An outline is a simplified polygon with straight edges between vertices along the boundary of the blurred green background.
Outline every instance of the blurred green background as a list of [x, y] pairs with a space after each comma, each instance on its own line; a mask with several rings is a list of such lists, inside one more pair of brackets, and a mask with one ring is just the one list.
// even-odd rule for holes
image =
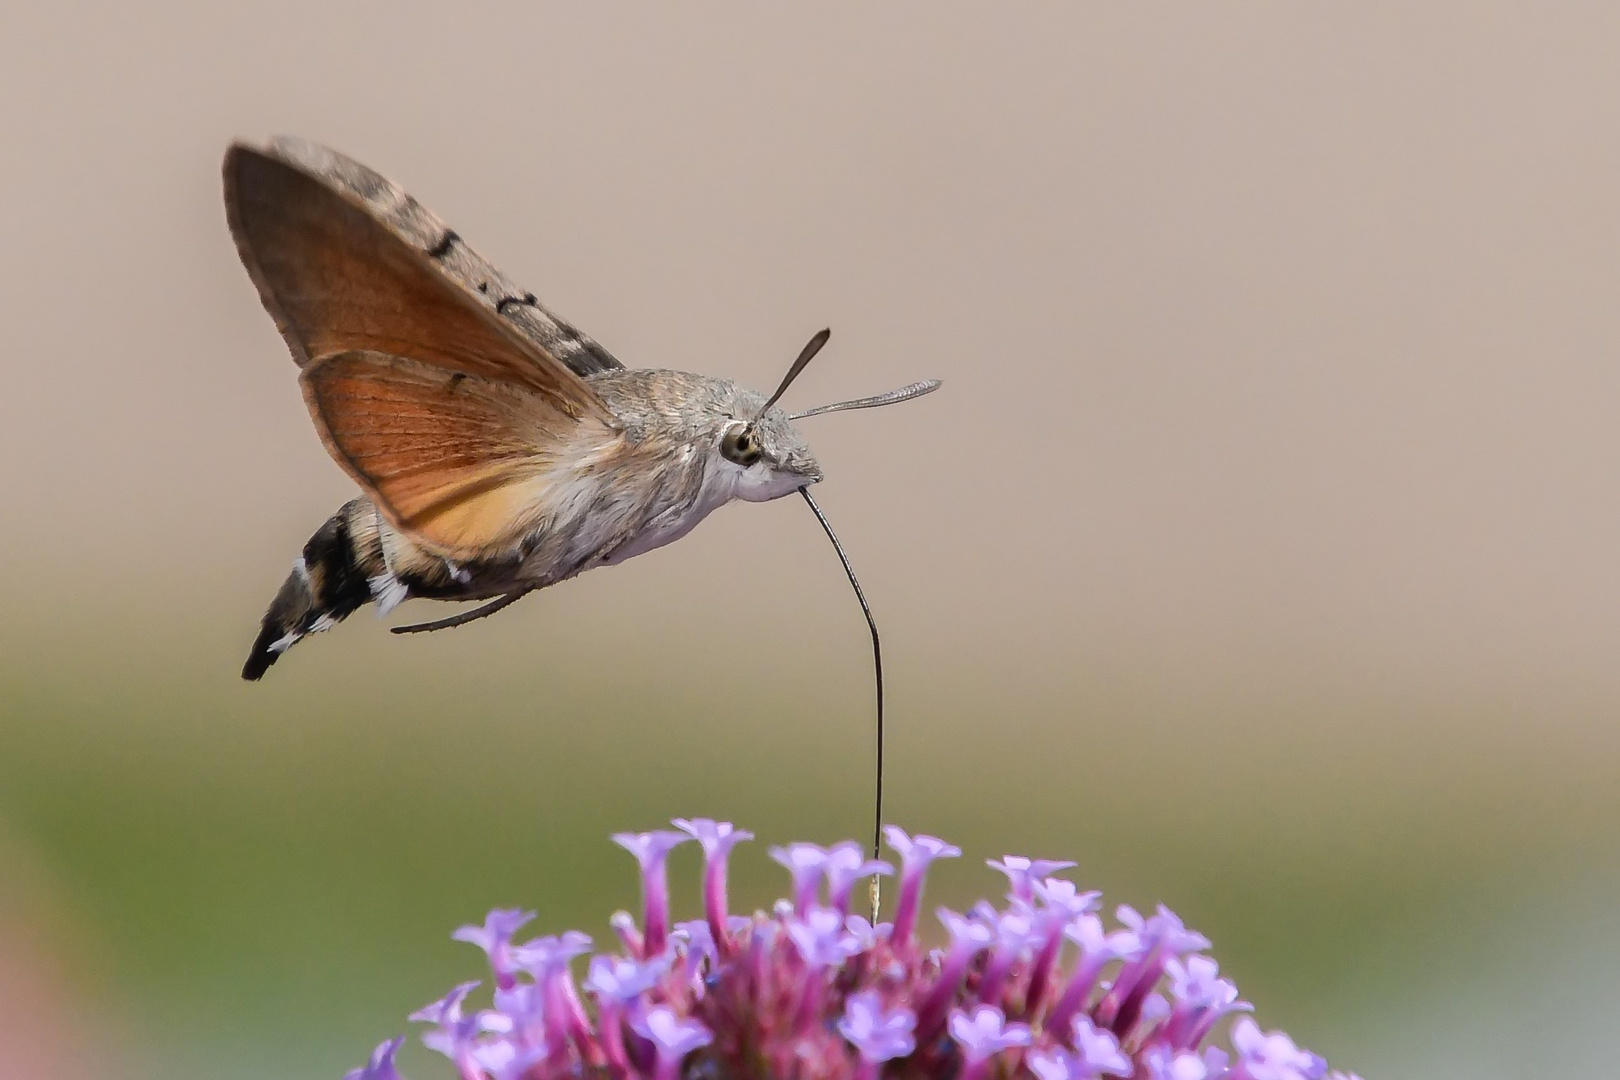
[[[806, 422], [829, 478], [820, 497], [850, 550], [883, 625], [891, 676], [890, 819], [958, 842], [970, 856], [935, 876], [932, 899], [962, 905], [997, 885], [980, 860], [1009, 852], [1080, 860], [1076, 878], [1121, 902], [1168, 902], [1205, 934], [1262, 1019], [1369, 1079], [1604, 1074], [1620, 987], [1620, 724], [1620, 364], [1619, 13], [1604, 5], [884, 5], [211, 5], [15, 6], [0, 17], [1, 324], [5, 328], [0, 553], [10, 573], [0, 636], [0, 1077], [336, 1077], [480, 960], [447, 933], [497, 904], [538, 907], [541, 927], [607, 934], [606, 914], [636, 901], [631, 863], [606, 836], [688, 814], [734, 818], [762, 838], [738, 860], [738, 901], [764, 904], [781, 888], [764, 843], [866, 835], [871, 776], [868, 642], [833, 555], [797, 501], [726, 509], [680, 544], [534, 597], [497, 619], [446, 635], [393, 639], [367, 614], [293, 651], [259, 686], [236, 679], [262, 610], [305, 538], [350, 492], [309, 429], [284, 349], [235, 259], [220, 210], [217, 163], [229, 139], [289, 130], [331, 143], [403, 182], [483, 252], [634, 366], [674, 366], [770, 386], [809, 332], [830, 323], [834, 342], [792, 392], [802, 406], [940, 375], [947, 389], [907, 408]], [[680, 853], [679, 902], [695, 912], [695, 854]], [[413, 1076], [446, 1075], [413, 1050]]]

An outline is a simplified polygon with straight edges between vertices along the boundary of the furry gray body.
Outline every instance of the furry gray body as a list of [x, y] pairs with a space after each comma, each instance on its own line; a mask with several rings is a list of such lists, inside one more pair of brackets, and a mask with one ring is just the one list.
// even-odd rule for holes
[[596, 566], [616, 564], [681, 538], [714, 510], [735, 498], [765, 502], [822, 479], [819, 466], [783, 411], [773, 407], [754, 423], [763, 454], [747, 468], [724, 458], [717, 448], [725, 429], [757, 415], [765, 397], [730, 380], [667, 370], [618, 369], [593, 374], [587, 379], [623, 429], [621, 448], [607, 459], [582, 464], [547, 502], [545, 519], [508, 551], [460, 564], [440, 556], [393, 525], [368, 497], [359, 497], [342, 506], [311, 538], [267, 611], [243, 675], [256, 679], [288, 648], [303, 637], [328, 629], [370, 601], [385, 615], [405, 599], [480, 600], [544, 588]]

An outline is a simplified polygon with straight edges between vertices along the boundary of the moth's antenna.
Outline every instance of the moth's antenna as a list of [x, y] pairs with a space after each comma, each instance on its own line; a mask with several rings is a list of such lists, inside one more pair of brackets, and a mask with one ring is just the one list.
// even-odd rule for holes
[[759, 411], [757, 418], [764, 415], [782, 396], [793, 382], [826, 343], [830, 336], [830, 328], [824, 328], [810, 339], [789, 369], [781, 383]]
[[942, 385], [940, 380], [931, 379], [912, 384], [878, 395], [820, 406], [789, 415], [789, 419], [795, 421], [809, 417], [842, 411], [880, 407], [913, 399], [931, 393]]
[[[873, 648], [876, 695], [876, 784], [872, 854], [874, 860], [879, 857], [882, 821], [884, 766], [884, 695], [881, 648], [878, 629], [865, 596], [847, 555], [827, 519], [806, 487], [801, 487], [799, 491], [827, 534], [846, 572], [870, 630]], [[880, 901], [880, 877], [873, 875], [869, 892], [872, 911], [872, 924], [877, 924]], [[801, 362], [795, 367], [802, 367], [805, 358], [801, 355]], [[819, 336], [824, 343], [826, 331]], [[812, 344], [819, 348], [819, 344], [813, 339]], [[806, 348], [812, 356], [813, 350]]]

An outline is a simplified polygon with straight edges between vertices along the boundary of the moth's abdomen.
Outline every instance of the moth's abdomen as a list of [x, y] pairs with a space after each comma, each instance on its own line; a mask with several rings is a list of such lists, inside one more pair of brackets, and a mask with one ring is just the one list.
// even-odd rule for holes
[[390, 574], [383, 556], [375, 508], [363, 497], [346, 504], [312, 535], [263, 617], [262, 627], [241, 674], [245, 680], [258, 680], [283, 652], [303, 637], [329, 628], [375, 597], [389, 607], [403, 599], [407, 589]]

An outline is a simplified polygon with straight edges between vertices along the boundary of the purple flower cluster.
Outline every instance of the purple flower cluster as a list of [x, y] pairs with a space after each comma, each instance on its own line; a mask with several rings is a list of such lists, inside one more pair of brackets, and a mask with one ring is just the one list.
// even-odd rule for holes
[[[534, 913], [501, 909], [453, 936], [485, 951], [494, 977], [490, 1008], [471, 1008], [469, 982], [410, 1017], [431, 1026], [422, 1043], [450, 1059], [462, 1080], [553, 1080], [570, 1076], [621, 1080], [859, 1080], [914, 1078], [1074, 1080], [1352, 1080], [1278, 1031], [1264, 1032], [1246, 1015], [1251, 1009], [1204, 951], [1210, 943], [1162, 905], [1152, 916], [1121, 906], [1111, 927], [1097, 914], [1101, 898], [1056, 875], [1075, 864], [1009, 856], [989, 863], [1009, 879], [1006, 906], [980, 902], [966, 915], [940, 908], [947, 943], [934, 950], [919, 942], [919, 915], [928, 865], [961, 852], [939, 839], [885, 829], [901, 867], [893, 921], [874, 925], [850, 910], [852, 886], [866, 875], [894, 873], [890, 864], [865, 858], [858, 844], [793, 844], [770, 852], [792, 875], [792, 896], [751, 917], [730, 915], [726, 901], [727, 861], [733, 846], [753, 836], [722, 821], [675, 820], [678, 830], [614, 836], [640, 863], [644, 913], [640, 924], [623, 911], [610, 919], [621, 951], [589, 958], [581, 996], [571, 962], [591, 950], [591, 939], [577, 931], [515, 943], [514, 937]], [[704, 919], [671, 925], [666, 867], [671, 849], [695, 838], [705, 852]], [[348, 1073], [346, 1080], [400, 1080], [393, 1061], [402, 1039], [381, 1043], [366, 1066]], [[1234, 1015], [1224, 1049], [1211, 1041], [1218, 1026]]]

